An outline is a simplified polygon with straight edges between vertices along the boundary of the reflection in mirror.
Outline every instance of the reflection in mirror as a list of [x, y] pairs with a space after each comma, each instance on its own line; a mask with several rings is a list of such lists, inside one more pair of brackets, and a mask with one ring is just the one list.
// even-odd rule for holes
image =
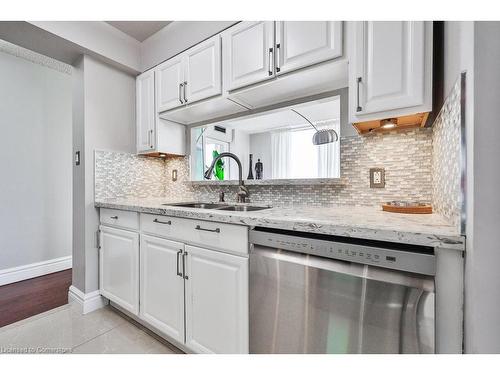
[[[191, 129], [191, 170], [193, 181], [204, 181], [203, 175], [217, 155], [223, 152], [232, 152], [243, 162], [243, 179], [295, 179], [340, 178], [340, 96], [329, 98], [263, 113], [256, 115]], [[212, 180], [238, 180], [237, 164], [231, 159], [226, 158], [219, 161], [214, 168]], [[318, 139], [322, 140], [326, 137], [329, 143], [318, 144]]]

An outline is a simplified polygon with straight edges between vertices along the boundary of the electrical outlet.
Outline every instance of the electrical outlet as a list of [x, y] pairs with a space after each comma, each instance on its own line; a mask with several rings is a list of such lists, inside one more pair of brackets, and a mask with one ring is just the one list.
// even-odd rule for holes
[[385, 169], [381, 168], [371, 168], [370, 171], [370, 187], [373, 188], [384, 188], [385, 186]]

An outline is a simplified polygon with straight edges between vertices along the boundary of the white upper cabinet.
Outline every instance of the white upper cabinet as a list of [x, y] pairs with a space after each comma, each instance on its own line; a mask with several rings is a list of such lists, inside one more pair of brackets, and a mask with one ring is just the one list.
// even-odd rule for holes
[[187, 254], [186, 275], [186, 346], [197, 353], [240, 354], [247, 354], [249, 349], [248, 288], [248, 258], [226, 254], [216, 251], [186, 245], [185, 250]]
[[342, 56], [342, 21], [281, 21], [276, 23], [276, 71], [278, 75]]
[[184, 71], [183, 56], [177, 56], [161, 64], [155, 69], [156, 85], [156, 112], [162, 112], [182, 105], [185, 103], [184, 80]]
[[184, 57], [185, 61], [185, 84], [186, 99], [187, 103], [193, 102], [221, 94], [222, 90], [221, 67], [221, 40], [219, 35], [197, 45], [186, 52]]
[[164, 333], [180, 342], [184, 342], [184, 282], [181, 269], [181, 260], [184, 244], [146, 235], [141, 235], [140, 258], [140, 317]]
[[100, 290], [100, 294], [116, 303], [133, 314], [139, 314], [139, 234], [135, 232], [118, 229], [105, 226], [100, 226], [100, 233], [99, 274]]
[[432, 106], [431, 82], [432, 78], [432, 22], [414, 21], [378, 21], [374, 22], [355, 22], [353, 42], [355, 46], [353, 59], [350, 65], [350, 116], [351, 122], [358, 122], [393, 117], [420, 112], [430, 111]]
[[149, 71], [138, 76], [136, 80], [136, 125], [137, 151], [140, 152], [148, 151], [155, 148], [155, 132], [156, 118], [157, 118], [155, 110], [155, 92], [154, 71]]
[[274, 36], [274, 21], [261, 21], [257, 22], [249, 21], [244, 21], [223, 32], [222, 37], [223, 61], [225, 89], [230, 91], [274, 77], [275, 73]]
[[156, 108], [157, 112], [162, 112], [217, 95], [222, 93], [221, 72], [221, 45], [220, 36], [216, 35], [181, 54], [163, 63], [156, 68]]

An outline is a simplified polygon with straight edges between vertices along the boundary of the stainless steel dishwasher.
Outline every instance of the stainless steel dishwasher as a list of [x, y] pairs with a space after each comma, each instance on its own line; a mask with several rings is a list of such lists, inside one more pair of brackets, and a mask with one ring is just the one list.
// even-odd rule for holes
[[357, 240], [349, 238], [261, 228], [254, 228], [250, 233], [251, 250], [250, 255], [250, 353], [434, 353], [434, 305], [435, 293], [434, 284], [435, 260], [432, 248], [372, 241]]

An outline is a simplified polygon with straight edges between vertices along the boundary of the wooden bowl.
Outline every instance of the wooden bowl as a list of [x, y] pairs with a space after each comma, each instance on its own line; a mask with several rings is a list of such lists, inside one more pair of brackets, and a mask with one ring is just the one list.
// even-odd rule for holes
[[432, 212], [432, 206], [427, 204], [423, 205], [402, 205], [384, 204], [382, 205], [383, 211], [384, 211], [396, 213], [411, 214], [431, 214]]

